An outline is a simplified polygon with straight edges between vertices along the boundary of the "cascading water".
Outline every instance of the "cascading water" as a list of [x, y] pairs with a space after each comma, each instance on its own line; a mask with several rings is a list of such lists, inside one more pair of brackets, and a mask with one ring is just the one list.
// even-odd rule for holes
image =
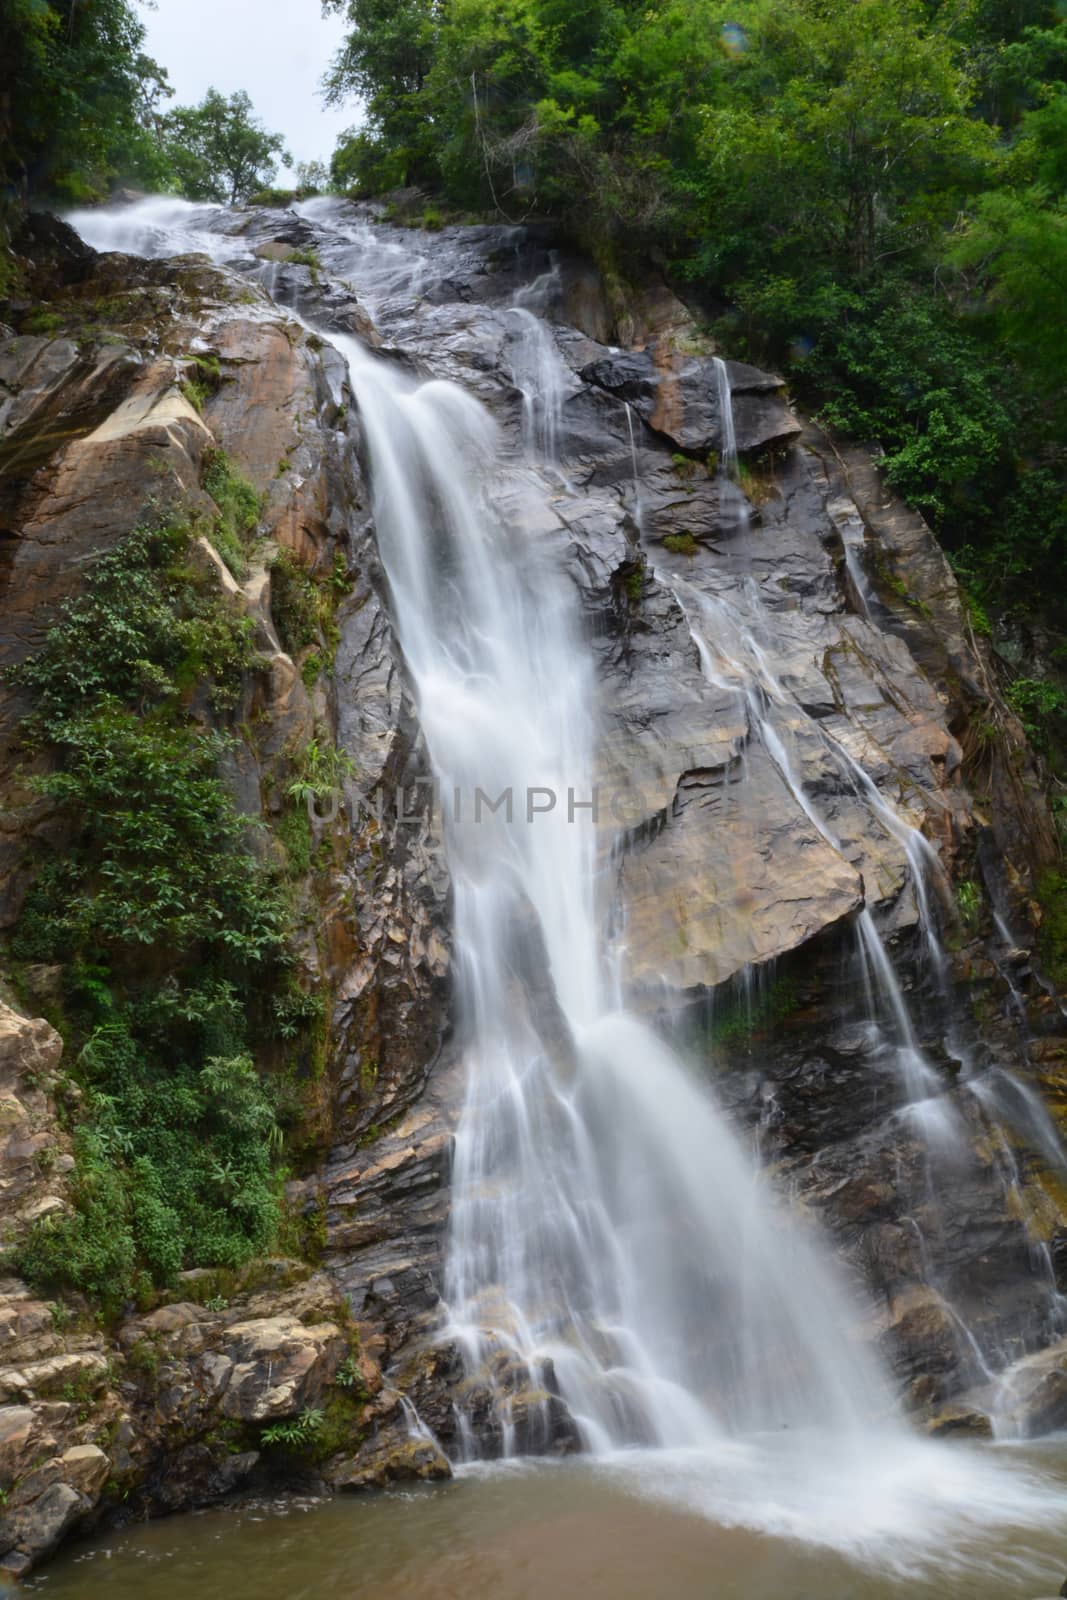
[[[468, 1374], [458, 1398], [463, 1451], [505, 1453], [577, 1442], [630, 1485], [732, 1524], [835, 1547], [904, 1571], [987, 1525], [1039, 1526], [1062, 1511], [1062, 1494], [1023, 1466], [914, 1439], [894, 1419], [878, 1363], [845, 1333], [856, 1319], [827, 1260], [796, 1213], [777, 1203], [713, 1100], [679, 1057], [626, 1009], [604, 945], [607, 906], [598, 903], [601, 827], [587, 809], [597, 761], [597, 693], [560, 546], [544, 533], [543, 504], [561, 485], [533, 459], [554, 448], [550, 431], [527, 430], [527, 460], [507, 460], [488, 412], [464, 390], [434, 379], [420, 384], [346, 335], [329, 334], [348, 362], [371, 474], [376, 525], [396, 622], [439, 786], [455, 902], [456, 979], [469, 1078], [456, 1145], [441, 1338], [460, 1345]], [[733, 684], [802, 810], [830, 845], [835, 834], [805, 790], [782, 713], [807, 719], [782, 688], [754, 625], [724, 605], [700, 617], [679, 585], [708, 673]], [[373, 309], [417, 297], [426, 262], [405, 241], [378, 238], [362, 219], [346, 233], [346, 268]], [[189, 249], [200, 228], [228, 230], [228, 219], [179, 209], [169, 235], [156, 201], [115, 214], [93, 213], [84, 230], [93, 243], [167, 254]], [[895, 1018], [898, 1053], [909, 1047], [911, 1021], [874, 922], [863, 930], [873, 1002]], [[727, 368], [718, 364], [725, 467], [736, 470]], [[223, 237], [207, 247], [220, 260], [246, 256], [243, 240]]]
[[[625, 1010], [605, 968], [594, 889], [595, 828], [586, 808], [593, 784], [595, 694], [589, 661], [561, 570], [509, 507], [510, 527], [494, 507], [494, 426], [478, 404], [453, 386], [432, 382], [418, 387], [347, 339], [336, 340], [347, 356], [366, 434], [379, 539], [436, 776], [451, 804], [447, 830], [469, 1088], [457, 1139], [445, 1288], [451, 1333], [464, 1349], [472, 1384], [490, 1390], [504, 1453], [551, 1443], [551, 1392], [558, 1390], [586, 1448], [706, 1444], [726, 1430], [800, 1427], [816, 1420], [836, 1433], [854, 1432], [889, 1406], [875, 1369], [841, 1334], [848, 1321], [833, 1279], [796, 1222], [777, 1212], [715, 1106], [663, 1044]], [[482, 1448], [466, 1418], [466, 1448]]]
[[523, 397], [523, 444], [531, 456], [552, 467], [558, 467], [566, 377], [545, 314], [560, 293], [560, 273], [558, 263], [554, 263], [551, 270], [515, 292], [510, 314], [517, 326], [509, 350], [509, 364], [513, 378]]
[[[776, 726], [776, 714], [806, 729], [815, 747], [824, 746], [854, 794], [900, 848], [907, 866], [932, 982], [948, 1018], [947, 962], [931, 904], [929, 884], [943, 875], [938, 856], [921, 832], [889, 805], [860, 763], [786, 692], [772, 665], [774, 626], [755, 585], [747, 579], [731, 602], [699, 592], [682, 579], [667, 577], [687, 616], [708, 680], [736, 692], [744, 703], [749, 726], [762, 743], [797, 806], [828, 845], [840, 854], [843, 846], [817, 805], [808, 797], [797, 766]], [[867, 1021], [874, 1058], [887, 1059], [900, 1086], [902, 1104], [897, 1112], [914, 1128], [926, 1152], [927, 1227], [943, 1227], [939, 1191], [972, 1158], [964, 1120], [946, 1081], [924, 1054], [894, 965], [869, 906], [862, 907], [856, 920], [858, 957], [867, 1000]], [[1022, 1130], [1053, 1170], [1062, 1170], [1065, 1152], [1038, 1097], [1013, 1075], [998, 1067], [980, 1075], [950, 1029], [945, 1044], [957, 1061], [961, 1084], [980, 1103], [996, 1150], [1005, 1197], [1016, 1212], [1025, 1211], [1019, 1173], [1002, 1120]], [[964, 1367], [975, 1384], [986, 1382], [1019, 1352], [987, 1347], [958, 1311], [930, 1263], [926, 1238], [915, 1222], [926, 1278], [955, 1324]], [[1045, 1287], [1043, 1325], [1033, 1331], [1042, 1344], [1062, 1335], [1067, 1326], [1067, 1305], [1058, 1290], [1048, 1250], [1036, 1232], [1032, 1247]], [[717, 398], [723, 421], [723, 472], [737, 470], [727, 365], [716, 357]], [[996, 1399], [987, 1399], [995, 1418]]]

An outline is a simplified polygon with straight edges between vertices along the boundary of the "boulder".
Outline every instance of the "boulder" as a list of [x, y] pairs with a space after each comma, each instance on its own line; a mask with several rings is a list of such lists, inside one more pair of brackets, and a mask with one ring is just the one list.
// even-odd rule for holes
[[296, 1317], [284, 1315], [235, 1324], [226, 1329], [220, 1349], [221, 1358], [232, 1365], [220, 1405], [221, 1415], [246, 1422], [263, 1423], [297, 1415], [316, 1404], [349, 1349], [347, 1339], [333, 1322], [306, 1327]]
[[991, 1438], [994, 1433], [989, 1415], [977, 1408], [959, 1404], [954, 1404], [941, 1408], [926, 1421], [926, 1432], [934, 1437], [943, 1437], [961, 1435], [974, 1438]]
[[1000, 1378], [995, 1399], [998, 1423], [1001, 1431], [1015, 1437], [1032, 1438], [1067, 1427], [1067, 1341], [1021, 1360]]

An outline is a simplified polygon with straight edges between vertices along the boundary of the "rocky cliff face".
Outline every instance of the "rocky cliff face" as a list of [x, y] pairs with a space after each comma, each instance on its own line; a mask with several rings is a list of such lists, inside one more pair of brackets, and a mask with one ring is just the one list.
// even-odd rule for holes
[[[1035, 964], [1034, 873], [1054, 859], [1055, 843], [1023, 733], [1001, 704], [944, 559], [923, 523], [888, 496], [868, 455], [842, 450], [793, 414], [775, 376], [711, 357], [680, 304], [661, 289], [610, 309], [594, 274], [538, 229], [460, 228], [432, 236], [370, 226], [368, 215], [329, 201], [305, 214], [261, 212], [207, 216], [201, 241], [228, 263], [92, 255], [40, 225], [32, 245], [57, 325], [0, 344], [0, 526], [8, 664], [32, 650], [97, 551], [113, 545], [161, 494], [205, 504], [204, 453], [223, 448], [261, 492], [262, 515], [246, 578], [219, 577], [255, 622], [261, 664], [245, 684], [229, 778], [244, 810], [271, 819], [309, 741], [335, 739], [356, 774], [342, 809], [316, 824], [317, 862], [302, 884], [301, 969], [329, 1002], [329, 1057], [318, 1101], [319, 1160], [289, 1188], [291, 1208], [322, 1252], [316, 1267], [274, 1262], [230, 1287], [187, 1273], [172, 1302], [127, 1318], [110, 1336], [71, 1327], [14, 1281], [7, 1283], [0, 1458], [7, 1498], [0, 1536], [14, 1571], [131, 1493], [136, 1508], [173, 1509], [216, 1497], [270, 1469], [263, 1428], [319, 1410], [330, 1414], [315, 1469], [339, 1487], [447, 1469], [434, 1446], [408, 1436], [402, 1394], [448, 1448], [460, 1361], [438, 1336], [450, 1145], [463, 1090], [450, 1013], [448, 885], [417, 720], [393, 634], [360, 472], [360, 429], [329, 332], [354, 332], [419, 374], [452, 379], [478, 395], [500, 421], [521, 484], [524, 438], [558, 445], [550, 505], [542, 524], [515, 529], [558, 553], [577, 589], [598, 663], [606, 926], [636, 1000], [684, 1035], [719, 1094], [793, 1193], [822, 1217], [854, 1277], [864, 1337], [878, 1341], [910, 1403], [946, 1425], [981, 1418], [957, 1397], [1061, 1334], [1067, 1236], [1058, 1141], [1067, 1023]], [[53, 1116], [60, 1040], [46, 1025], [10, 1012], [9, 1136], [1, 1172], [9, 1239], [43, 1207], [64, 1207], [70, 1158]], [[8, 688], [0, 701], [3, 917], [15, 924], [39, 840], [55, 840], [59, 822], [23, 771], [16, 730], [27, 700]], [[345, 571], [333, 636], [285, 651], [271, 607], [272, 560], [284, 548], [311, 575]], [[736, 484], [720, 470], [731, 418], [743, 466]], [[49, 973], [27, 972], [22, 999], [46, 1008]], [[923, 1064], [919, 1092], [902, 1067], [900, 1027]], [[1024, 1431], [1051, 1416], [1021, 1395], [1015, 1408]], [[206, 366], [215, 376], [204, 394], [188, 385]], [[304, 672], [311, 652], [328, 655], [326, 672]]]

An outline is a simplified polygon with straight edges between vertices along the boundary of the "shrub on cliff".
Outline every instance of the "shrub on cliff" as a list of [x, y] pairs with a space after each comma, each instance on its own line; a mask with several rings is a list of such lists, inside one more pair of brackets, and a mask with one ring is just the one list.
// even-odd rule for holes
[[44, 852], [11, 944], [16, 959], [60, 964], [68, 1058], [78, 1091], [71, 1114], [76, 1160], [72, 1215], [39, 1221], [20, 1252], [19, 1267], [33, 1282], [78, 1288], [112, 1305], [192, 1264], [233, 1266], [269, 1245], [276, 1223], [281, 1135], [275, 1085], [254, 1066], [254, 1054], [282, 1031], [270, 995], [285, 991], [289, 910], [281, 879], [255, 841], [258, 825], [238, 812], [221, 775], [231, 741], [206, 721], [233, 707], [244, 675], [256, 665], [248, 621], [228, 602], [208, 564], [199, 563], [186, 525], [136, 529], [117, 549], [99, 558], [82, 597], [68, 602], [40, 650], [11, 674], [35, 699], [23, 731], [28, 746], [48, 752], [56, 766], [33, 781], [65, 817], [69, 837], [62, 850]]

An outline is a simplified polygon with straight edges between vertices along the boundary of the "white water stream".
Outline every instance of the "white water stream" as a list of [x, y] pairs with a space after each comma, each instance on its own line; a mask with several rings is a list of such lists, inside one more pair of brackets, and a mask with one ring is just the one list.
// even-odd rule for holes
[[[567, 805], [590, 796], [598, 713], [590, 655], [558, 547], [545, 544], [538, 503], [561, 485], [527, 458], [556, 450], [559, 392], [531, 387], [547, 358], [543, 326], [529, 340], [526, 462], [507, 458], [493, 420], [475, 397], [449, 382], [415, 380], [347, 335], [329, 335], [347, 360], [369, 460], [378, 541], [424, 733], [445, 802], [446, 847], [454, 887], [457, 1004], [467, 1063], [467, 1095], [456, 1145], [444, 1295], [447, 1328], [465, 1353], [468, 1398], [488, 1394], [502, 1453], [548, 1447], [563, 1401], [586, 1451], [617, 1463], [638, 1447], [648, 1489], [724, 1522], [845, 1548], [888, 1564], [933, 1561], [971, 1520], [1040, 1525], [1063, 1500], [1028, 1469], [916, 1439], [896, 1420], [877, 1361], [845, 1332], [858, 1321], [825, 1251], [796, 1212], [778, 1202], [693, 1069], [627, 1009], [606, 957], [590, 813]], [[739, 639], [736, 617], [717, 630], [705, 621], [697, 631], [708, 672], [727, 670], [758, 715], [770, 753], [812, 822], [834, 843], [806, 796], [768, 709], [780, 691], [753, 632]], [[162, 255], [188, 249], [202, 218], [182, 211], [169, 234], [160, 201], [115, 212], [77, 220], [89, 242]], [[424, 258], [361, 224], [349, 277], [372, 302], [416, 295]], [[895, 1014], [896, 1048], [911, 1072], [907, 1098], [924, 1104], [929, 1087], [891, 965], [873, 925], [862, 930], [872, 980]], [[470, 1408], [460, 1399], [461, 1438], [471, 1458], [487, 1447]], [[523, 306], [501, 314], [521, 326], [533, 312]]]

